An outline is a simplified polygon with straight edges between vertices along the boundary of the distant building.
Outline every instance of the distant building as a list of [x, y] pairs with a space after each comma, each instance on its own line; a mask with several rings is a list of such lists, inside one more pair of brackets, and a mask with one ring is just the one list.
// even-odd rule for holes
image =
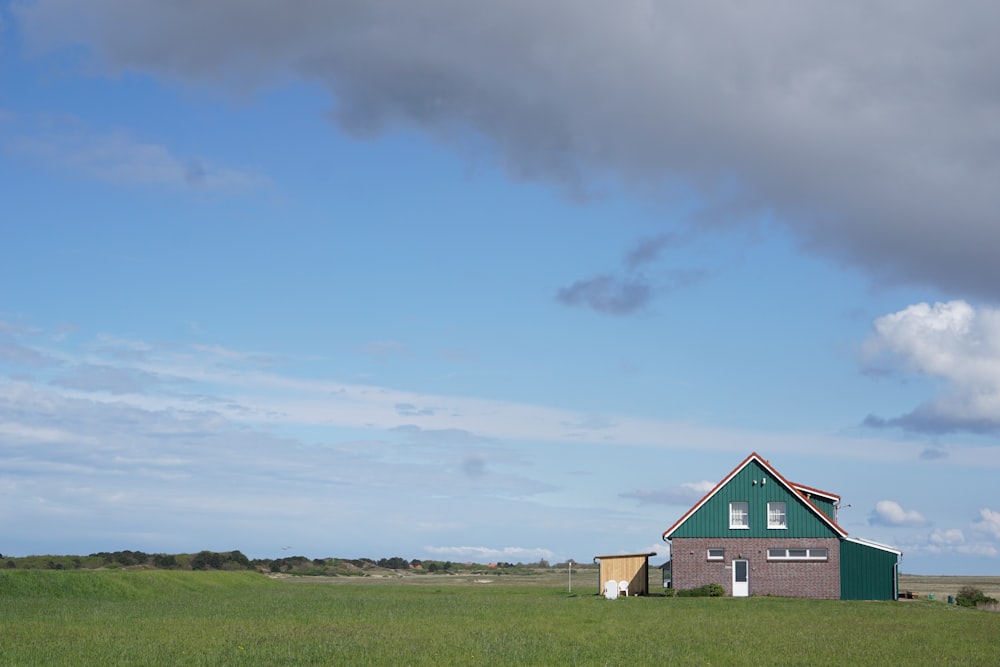
[[790, 482], [756, 453], [752, 453], [663, 534], [663, 539], [671, 543], [670, 579], [674, 589], [690, 589], [713, 583], [721, 584], [730, 596], [760, 595], [867, 600], [897, 599], [898, 592], [898, 564], [903, 552], [888, 546], [852, 537], [837, 524], [838, 495]]

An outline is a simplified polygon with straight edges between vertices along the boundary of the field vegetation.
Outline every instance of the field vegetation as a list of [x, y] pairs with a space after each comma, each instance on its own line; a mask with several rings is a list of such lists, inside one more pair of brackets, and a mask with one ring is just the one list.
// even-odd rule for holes
[[285, 556], [277, 558], [260, 558], [251, 560], [238, 550], [226, 552], [203, 551], [193, 554], [152, 554], [139, 551], [125, 550], [121, 551], [93, 553], [86, 556], [49, 555], [20, 557], [5, 557], [0, 553], [0, 569], [47, 569], [54, 570], [118, 568], [131, 569], [208, 570], [248, 570], [304, 576], [384, 576], [388, 573], [398, 576], [405, 574], [462, 574], [487, 571], [500, 574], [521, 575], [546, 570], [550, 567], [546, 560], [528, 564], [501, 562], [487, 565], [446, 561], [407, 559], [398, 556], [378, 559], [310, 558], [303, 556]]
[[636, 665], [667, 661], [687, 665], [996, 664], [1000, 641], [1000, 615], [922, 598], [911, 602], [846, 602], [759, 597], [743, 598], [647, 596], [607, 601], [597, 594], [597, 575], [593, 569], [577, 571], [569, 591], [569, 572], [553, 569], [504, 576], [470, 571], [451, 575], [350, 577], [218, 570], [36, 570], [0, 568], [0, 663], [4, 665], [446, 665]]

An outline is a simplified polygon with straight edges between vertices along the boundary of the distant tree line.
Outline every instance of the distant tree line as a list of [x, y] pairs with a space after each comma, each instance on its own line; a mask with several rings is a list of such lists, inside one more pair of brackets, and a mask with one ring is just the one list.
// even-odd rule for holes
[[289, 556], [278, 558], [251, 559], [238, 550], [220, 552], [205, 550], [192, 554], [147, 553], [139, 550], [123, 550], [110, 552], [102, 551], [83, 556], [38, 556], [16, 557], [0, 555], [1, 566], [8, 569], [50, 569], [54, 570], [73, 569], [130, 568], [194, 570], [252, 570], [263, 572], [323, 576], [370, 576], [386, 570], [405, 571], [414, 574], [437, 573], [449, 574], [487, 572], [494, 574], [530, 573], [534, 569], [551, 567], [546, 560], [525, 564], [504, 562], [492, 563], [488, 565], [447, 561], [410, 559], [397, 556], [374, 559], [309, 558], [304, 556]]

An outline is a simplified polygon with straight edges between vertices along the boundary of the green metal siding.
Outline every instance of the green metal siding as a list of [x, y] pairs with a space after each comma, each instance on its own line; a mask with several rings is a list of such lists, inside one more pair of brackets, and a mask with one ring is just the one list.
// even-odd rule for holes
[[810, 500], [813, 504], [829, 518], [834, 521], [836, 521], [836, 509], [833, 502], [813, 495]]
[[895, 599], [897, 585], [896, 580], [897, 554], [870, 546], [842, 539], [840, 557], [841, 579], [841, 600], [888, 600]]
[[[818, 538], [833, 537], [837, 534], [827, 525], [797, 496], [792, 494], [756, 461], [751, 461], [711, 498], [677, 528], [671, 537], [792, 538], [814, 537]], [[747, 502], [749, 509], [749, 529], [729, 529], [729, 502]], [[767, 502], [786, 502], [786, 529], [767, 529], [767, 506]]]

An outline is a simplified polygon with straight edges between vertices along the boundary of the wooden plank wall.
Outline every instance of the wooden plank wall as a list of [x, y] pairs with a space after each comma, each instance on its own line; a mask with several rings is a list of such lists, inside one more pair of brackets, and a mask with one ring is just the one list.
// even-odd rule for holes
[[621, 557], [602, 557], [600, 561], [600, 577], [599, 582], [601, 594], [604, 590], [604, 583], [609, 580], [620, 581], [626, 579], [629, 583], [629, 595], [648, 595], [648, 556], [623, 556]]

